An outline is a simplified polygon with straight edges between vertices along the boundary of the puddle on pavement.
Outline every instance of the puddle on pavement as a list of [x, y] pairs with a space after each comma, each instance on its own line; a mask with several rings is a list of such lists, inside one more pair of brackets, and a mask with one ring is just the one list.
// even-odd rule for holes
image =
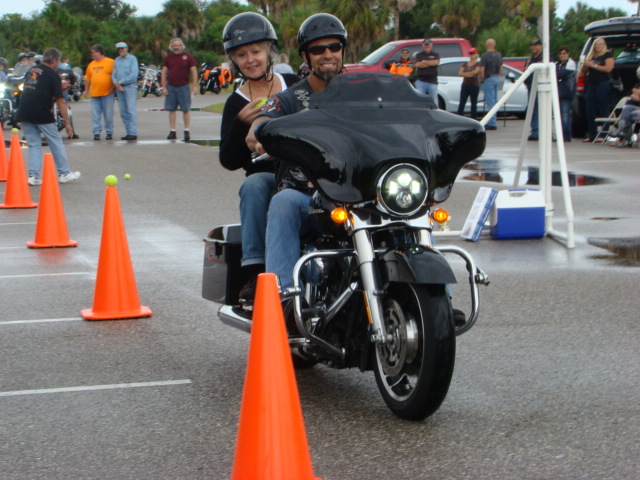
[[[492, 182], [510, 185], [514, 184], [516, 174], [515, 170], [515, 166], [502, 166], [499, 160], [489, 159], [484, 159], [478, 161], [472, 162], [464, 166], [458, 178], [466, 180]], [[603, 184], [608, 182], [605, 178], [568, 172], [569, 182], [569, 186], [573, 187], [578, 186], [587, 186]], [[518, 185], [539, 185], [539, 168], [531, 166], [521, 170]], [[559, 171], [552, 171], [552, 186], [562, 186], [561, 175]]]
[[211, 139], [206, 139], [204, 140], [191, 140], [191, 143], [198, 145], [210, 147], [216, 147], [220, 145], [220, 140], [218, 139], [213, 140]]
[[[607, 250], [613, 254], [613, 258], [619, 260], [618, 264], [621, 265], [636, 266], [640, 265], [640, 237], [629, 237], [627, 238], [589, 238], [588, 243], [594, 246]], [[606, 259], [611, 257], [602, 256], [596, 256], [596, 258]]]
[[[163, 108], [150, 108], [148, 109], [144, 109], [144, 111], [148, 112], [165, 111], [165, 109]], [[192, 107], [191, 106], [190, 111], [203, 111], [204, 109], [204, 107]]]

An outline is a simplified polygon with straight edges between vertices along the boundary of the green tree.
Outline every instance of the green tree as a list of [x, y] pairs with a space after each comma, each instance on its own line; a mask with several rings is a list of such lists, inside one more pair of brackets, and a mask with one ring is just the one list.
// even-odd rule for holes
[[75, 46], [74, 38], [75, 39], [79, 28], [80, 22], [75, 18], [65, 9], [56, 3], [49, 3], [35, 22], [35, 30], [32, 37], [30, 47], [35, 51], [42, 53], [45, 49], [53, 47], [57, 48], [65, 55], [69, 55]]
[[482, 5], [481, 0], [435, 0], [431, 9], [434, 21], [440, 24], [443, 31], [450, 34], [455, 37], [460, 37], [463, 33], [473, 34], [480, 23], [480, 16], [482, 9]]
[[521, 56], [528, 56], [531, 54], [530, 49], [530, 44], [531, 38], [527, 32], [521, 29], [519, 18], [509, 19], [505, 18], [495, 27], [482, 31], [478, 36], [477, 44], [483, 53], [484, 51], [484, 46], [487, 39], [492, 37], [496, 42], [496, 49], [501, 52], [504, 57]]
[[185, 41], [189, 39], [198, 39], [201, 31], [204, 27], [204, 16], [194, 0], [169, 0], [163, 4], [163, 11], [158, 14], [158, 17], [165, 19], [170, 26], [173, 37], [180, 37]]
[[133, 15], [138, 10], [134, 6], [118, 0], [49, 0], [49, 4], [58, 4], [74, 15], [85, 15], [96, 18], [102, 21], [113, 19], [125, 20]]
[[336, 0], [320, 0], [320, 6], [323, 11], [334, 14], [343, 21], [349, 36], [349, 40], [345, 58], [347, 63], [356, 61], [361, 58], [363, 53], [368, 50], [373, 40], [385, 36], [385, 28], [390, 18], [390, 9], [387, 3], [368, 0], [354, 0], [350, 1]]
[[126, 21], [123, 27], [123, 33], [131, 44], [130, 46], [135, 52], [140, 62], [147, 63], [160, 63], [163, 58], [163, 51], [167, 48], [171, 35], [171, 28], [168, 22], [164, 18], [144, 17], [132, 17]]

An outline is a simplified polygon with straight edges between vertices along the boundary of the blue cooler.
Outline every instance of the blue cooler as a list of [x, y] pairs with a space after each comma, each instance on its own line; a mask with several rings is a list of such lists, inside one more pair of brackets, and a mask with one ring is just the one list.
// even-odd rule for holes
[[545, 204], [543, 196], [540, 190], [518, 189], [498, 191], [491, 213], [491, 236], [495, 239], [516, 239], [539, 238], [543, 237], [545, 233]]

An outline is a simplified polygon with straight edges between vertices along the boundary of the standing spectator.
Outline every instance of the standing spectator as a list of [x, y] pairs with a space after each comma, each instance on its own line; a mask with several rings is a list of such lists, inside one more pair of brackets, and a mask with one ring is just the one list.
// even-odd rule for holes
[[[532, 54], [526, 62], [525, 69], [533, 64], [542, 62], [543, 58], [542, 51], [542, 42], [537, 38], [536, 38], [530, 42], [530, 46]], [[528, 140], [533, 141], [537, 141], [539, 137], [538, 111], [537, 93], [534, 99], [533, 98], [534, 104], [531, 120], [531, 128]], [[535, 74], [531, 74], [524, 82], [527, 88], [530, 103], [532, 100], [530, 96], [533, 79]]]
[[598, 36], [594, 41], [586, 57], [579, 74], [587, 77], [585, 82], [586, 90], [584, 100], [585, 104], [585, 108], [588, 124], [588, 137], [583, 140], [585, 142], [592, 142], [596, 139], [597, 129], [595, 120], [598, 115], [607, 116], [610, 111], [609, 103], [611, 91], [610, 77], [609, 75], [615, 65], [612, 53], [608, 48], [604, 38]]
[[558, 52], [558, 60], [556, 64], [557, 87], [558, 91], [564, 142], [570, 142], [572, 138], [571, 113], [571, 109], [572, 101], [575, 95], [576, 62], [570, 58], [569, 50], [567, 46], [560, 46]]
[[405, 48], [401, 50], [401, 57], [399, 61], [391, 64], [390, 69], [390, 73], [395, 74], [402, 75], [409, 78], [413, 71], [414, 67], [411, 61], [410, 56], [410, 51]]
[[120, 115], [126, 131], [126, 135], [121, 140], [133, 141], [137, 140], [137, 114], [136, 110], [137, 92], [137, 88], [136, 84], [139, 72], [138, 62], [135, 56], [128, 52], [128, 45], [124, 42], [120, 42], [115, 45], [119, 55], [114, 62], [114, 68], [112, 74], [112, 80], [117, 91], [117, 95], [120, 111]]
[[294, 74], [294, 70], [289, 63], [289, 58], [285, 53], [281, 53], [278, 57], [278, 63], [274, 64], [273, 71], [274, 73], [285, 74]]
[[114, 129], [114, 99], [115, 87], [112, 78], [114, 66], [114, 60], [105, 56], [104, 48], [101, 45], [97, 44], [91, 47], [90, 52], [93, 61], [87, 66], [85, 80], [84, 95], [91, 95], [92, 118], [94, 141], [99, 141], [102, 128], [101, 123], [101, 116], [104, 116], [104, 127], [106, 131], [106, 140], [112, 140]]
[[[496, 50], [496, 41], [490, 38], [485, 41], [486, 52], [480, 57], [480, 64], [482, 68], [481, 78], [485, 101], [487, 109], [491, 110], [497, 102], [499, 80], [499, 76], [503, 68], [503, 58], [500, 52]], [[497, 130], [497, 114], [494, 114], [489, 120], [485, 128], [487, 130]]]
[[57, 103], [60, 112], [65, 121], [65, 126], [68, 137], [72, 137], [73, 133], [69, 118], [66, 103], [63, 96], [60, 76], [56, 72], [61, 56], [61, 52], [53, 47], [44, 52], [42, 63], [30, 69], [28, 75], [25, 79], [22, 97], [17, 111], [17, 120], [21, 122], [24, 135], [28, 145], [29, 164], [28, 183], [33, 186], [42, 185], [41, 174], [43, 156], [41, 134], [45, 137], [52, 153], [58, 174], [58, 182], [63, 183], [69, 183], [80, 178], [80, 172], [74, 172], [70, 171], [64, 146], [53, 115], [53, 103]]
[[[480, 77], [482, 70], [481, 64], [478, 61], [478, 53], [476, 48], [470, 48], [470, 60], [462, 65], [459, 70], [458, 75], [463, 77], [463, 81], [461, 87], [460, 98], [458, 110], [458, 115], [464, 115], [467, 99], [470, 99], [471, 105], [471, 119], [477, 119], [477, 103], [480, 87]], [[492, 129], [487, 125], [487, 130], [495, 129], [495, 125]]]
[[[191, 93], [197, 92], [198, 78], [195, 58], [189, 53], [184, 51], [185, 46], [181, 38], [173, 38], [169, 46], [170, 52], [163, 60], [161, 81], [163, 86], [163, 93], [166, 97], [164, 108], [169, 114], [170, 132], [167, 139], [176, 140], [176, 111], [179, 107], [183, 113], [184, 133], [184, 142], [190, 142], [190, 121]], [[189, 82], [191, 76], [191, 89], [189, 89]]]
[[418, 91], [430, 95], [437, 106], [438, 104], [437, 90], [438, 88], [438, 66], [440, 62], [440, 55], [432, 50], [433, 47], [430, 39], [423, 40], [423, 51], [417, 53], [414, 59], [415, 66], [417, 70], [417, 78], [415, 83], [415, 87]]

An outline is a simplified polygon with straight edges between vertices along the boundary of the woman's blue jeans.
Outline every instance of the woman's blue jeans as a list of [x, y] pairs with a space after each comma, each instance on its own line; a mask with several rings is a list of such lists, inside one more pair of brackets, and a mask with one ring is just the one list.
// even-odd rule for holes
[[240, 202], [240, 216], [242, 229], [242, 258], [241, 265], [246, 266], [260, 264], [265, 265], [265, 240], [267, 225], [267, 217], [270, 199], [275, 186], [275, 174], [266, 172], [260, 172], [248, 176], [244, 181], [239, 190]]

